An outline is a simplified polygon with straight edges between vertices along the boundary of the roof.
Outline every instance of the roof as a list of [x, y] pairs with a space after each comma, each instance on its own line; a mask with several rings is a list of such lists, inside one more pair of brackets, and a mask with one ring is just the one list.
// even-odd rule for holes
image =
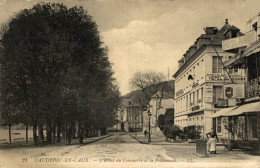
[[135, 102], [135, 101], [131, 99], [123, 98], [122, 101], [121, 106], [127, 107], [134, 106], [142, 106], [140, 104]]
[[152, 98], [162, 98], [166, 99], [170, 98], [174, 98], [174, 95], [175, 94], [171, 93], [164, 91], [158, 91], [157, 93], [152, 96]]
[[[212, 45], [216, 46], [220, 46], [222, 45], [222, 41], [226, 39], [225, 34], [229, 29], [234, 29], [239, 30], [238, 28], [234, 26], [227, 23], [225, 23], [221, 29], [215, 34], [214, 35], [210, 34], [211, 35], [206, 34], [202, 34], [197, 38], [195, 42], [192, 46], [194, 46], [196, 42], [200, 39], [210, 39], [211, 41], [211, 43], [209, 44], [205, 44], [197, 50], [196, 51], [189, 59], [185, 62], [184, 63], [176, 72], [176, 73], [172, 76], [176, 78], [184, 69], [194, 61], [194, 58], [197, 58], [201, 52], [205, 50], [206, 46], [212, 46]], [[183, 58], [182, 56], [181, 60]]]

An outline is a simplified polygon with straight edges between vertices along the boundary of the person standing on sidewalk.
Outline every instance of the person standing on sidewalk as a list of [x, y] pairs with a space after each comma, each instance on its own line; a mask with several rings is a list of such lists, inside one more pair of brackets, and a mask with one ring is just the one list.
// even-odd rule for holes
[[82, 129], [79, 129], [78, 135], [80, 146], [83, 142], [84, 136], [84, 128], [80, 128]]
[[218, 138], [216, 133], [213, 127], [211, 130], [212, 131], [208, 133], [205, 135], [209, 138], [208, 141], [208, 145], [207, 143], [208, 148], [208, 152], [209, 150], [212, 155], [212, 153], [216, 154], [216, 140], [218, 143]]
[[147, 133], [148, 133], [146, 129], [144, 132], [145, 139], [147, 137]]

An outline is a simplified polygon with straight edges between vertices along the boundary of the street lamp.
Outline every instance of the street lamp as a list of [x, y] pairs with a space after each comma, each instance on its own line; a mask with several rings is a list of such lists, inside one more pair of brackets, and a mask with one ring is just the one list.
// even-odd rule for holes
[[148, 111], [147, 114], [148, 112], [149, 124], [149, 130], [148, 139], [148, 143], [151, 143], [151, 126], [150, 122], [152, 114], [149, 109]]

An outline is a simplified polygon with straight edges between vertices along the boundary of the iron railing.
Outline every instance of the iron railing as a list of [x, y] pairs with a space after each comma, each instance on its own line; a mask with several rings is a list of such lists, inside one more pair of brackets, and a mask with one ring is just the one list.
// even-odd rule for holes
[[258, 97], [260, 94], [260, 77], [253, 79], [247, 82], [246, 81], [245, 88], [245, 98], [249, 98]]

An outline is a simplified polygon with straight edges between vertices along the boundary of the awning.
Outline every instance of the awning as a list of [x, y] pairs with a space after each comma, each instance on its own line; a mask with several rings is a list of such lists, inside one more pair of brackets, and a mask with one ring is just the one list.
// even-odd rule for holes
[[253, 102], [255, 103], [251, 103], [243, 105], [235, 109], [230, 112], [223, 115], [224, 116], [232, 116], [239, 115], [245, 113], [260, 112], [260, 102]]
[[230, 112], [236, 108], [238, 108], [238, 106], [233, 106], [235, 107], [224, 108], [211, 115], [212, 118], [214, 118], [222, 116]]

